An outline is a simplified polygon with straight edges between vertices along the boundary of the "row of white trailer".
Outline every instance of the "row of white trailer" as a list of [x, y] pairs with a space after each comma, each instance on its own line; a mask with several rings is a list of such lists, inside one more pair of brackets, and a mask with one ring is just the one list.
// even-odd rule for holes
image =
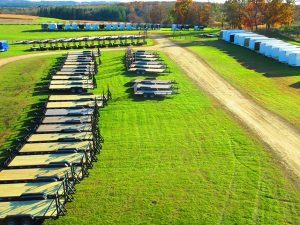
[[291, 66], [300, 66], [300, 46], [294, 45], [275, 38], [269, 38], [265, 36], [243, 30], [222, 30], [220, 34], [221, 39], [234, 44], [245, 47], [252, 50], [257, 52], [263, 55], [274, 59], [280, 62], [285, 63]]
[[41, 26], [42, 30], [48, 30], [52, 31], [59, 30], [106, 30], [139, 30], [156, 29], [160, 29], [160, 24], [144, 24], [124, 23], [108, 23], [104, 24], [92, 23], [42, 23]]

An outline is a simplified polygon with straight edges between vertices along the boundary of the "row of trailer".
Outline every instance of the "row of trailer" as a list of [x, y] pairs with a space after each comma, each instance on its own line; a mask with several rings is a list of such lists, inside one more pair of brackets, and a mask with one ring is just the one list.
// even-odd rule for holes
[[[50, 88], [51, 94], [48, 98], [36, 121], [33, 121], [36, 127], [27, 129], [28, 134], [23, 137], [18, 139], [19, 145], [13, 149], [8, 149], [10, 156], [4, 163], [0, 173], [0, 223], [12, 225], [22, 225], [39, 224], [48, 219], [56, 219], [66, 214], [65, 204], [73, 200], [75, 189], [75, 185], [89, 174], [89, 170], [97, 159], [97, 153], [99, 153], [103, 139], [100, 134], [98, 125], [99, 115], [99, 108], [104, 106], [110, 95], [103, 95], [99, 96], [87, 93], [75, 94], [70, 92], [62, 93], [54, 89]], [[66, 60], [66, 65], [82, 65], [87, 63], [86, 56], [93, 55], [86, 52], [78, 52], [67, 55], [70, 56]], [[85, 74], [71, 73], [67, 72], [64, 74], [54, 75], [64, 77], [56, 80], [53, 75], [51, 82], [55, 80], [63, 82], [71, 80], [72, 75], [76, 76], [85, 76]], [[90, 63], [94, 63], [91, 59]]]
[[47, 31], [66, 31], [64, 30], [71, 31], [82, 31], [87, 30], [85, 31], [96, 30], [107, 30], [105, 31], [112, 30], [159, 30], [160, 28], [160, 24], [142, 23], [78, 23], [72, 22], [74, 23], [42, 23], [41, 26], [42, 30]]
[[296, 66], [296, 67], [300, 66], [300, 46], [295, 45], [273, 38], [269, 38], [265, 36], [243, 30], [222, 30], [220, 34], [221, 39], [234, 44], [250, 49], [259, 53], [263, 55], [274, 59], [280, 62], [285, 63], [291, 66]]
[[139, 34], [135, 35], [126, 35], [104, 36], [94, 36], [90, 37], [88, 36], [84, 37], [70, 38], [43, 39], [35, 40], [20, 40], [15, 42], [14, 44], [30, 44], [32, 45], [30, 49], [32, 51], [52, 50], [71, 49], [94, 48], [114, 47], [125, 46], [130, 46], [134, 45], [138, 46], [142, 45], [147, 44], [146, 38], [147, 38], [146, 34]]
[[193, 26], [188, 24], [172, 24], [171, 26], [171, 30], [173, 31], [184, 30], [188, 30], [192, 28], [194, 29], [194, 31], [204, 30], [207, 26], [201, 25], [197, 25]]
[[[163, 61], [157, 53], [153, 52], [138, 50], [140, 51], [133, 51], [132, 48], [127, 48], [125, 55], [126, 68], [128, 72], [133, 72], [137, 74], [148, 74], [155, 75], [163, 73], [170, 72], [169, 68]], [[178, 89], [174, 86], [177, 82], [170, 80], [159, 80], [154, 77], [149, 77], [147, 78], [135, 79], [130, 82], [132, 88], [135, 95], [142, 96], [145, 98], [153, 98], [157, 96], [162, 96], [176, 94]]]

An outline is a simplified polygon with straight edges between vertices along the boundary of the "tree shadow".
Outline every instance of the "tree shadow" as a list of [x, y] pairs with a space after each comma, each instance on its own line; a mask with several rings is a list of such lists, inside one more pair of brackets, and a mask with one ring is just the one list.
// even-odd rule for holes
[[186, 43], [178, 43], [179, 45], [184, 47], [203, 46], [208, 46], [216, 48], [235, 59], [242, 65], [247, 68], [263, 74], [265, 76], [270, 78], [275, 77], [300, 76], [300, 68], [291, 67], [286, 64], [281, 63], [275, 60], [261, 55], [256, 52], [251, 50], [244, 47], [239, 46], [220, 40], [213, 39], [209, 40], [206, 39], [201, 41], [194, 41]]

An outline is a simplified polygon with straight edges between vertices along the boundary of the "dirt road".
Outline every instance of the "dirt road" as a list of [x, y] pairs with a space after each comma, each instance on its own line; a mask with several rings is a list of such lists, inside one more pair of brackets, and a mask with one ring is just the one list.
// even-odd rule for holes
[[[201, 88], [214, 97], [225, 107], [236, 116], [271, 148], [288, 168], [300, 178], [300, 134], [298, 130], [280, 118], [244, 96], [237, 90], [222, 78], [198, 57], [184, 48], [178, 46], [166, 38], [160, 37], [155, 37], [157, 45], [143, 49], [151, 49], [165, 52], [173, 61], [183, 69], [190, 78], [198, 84]], [[0, 59], [0, 66], [1, 66], [14, 61], [33, 57], [56, 54], [60, 54], [63, 52], [47, 52], [45, 53], [41, 53], [16, 56]], [[114, 49], [105, 49], [101, 51], [124, 50], [124, 48], [118, 48]]]
[[178, 46], [166, 38], [161, 37], [157, 37], [155, 41], [159, 44], [153, 48], [165, 52], [171, 59], [185, 71], [187, 75], [203, 89], [214, 97], [223, 105], [236, 116], [248, 127], [264, 141], [281, 158], [283, 163], [298, 176], [300, 176], [300, 134], [298, 130], [261, 106], [245, 97], [237, 90], [222, 78], [204, 62], [194, 54], [183, 48]]

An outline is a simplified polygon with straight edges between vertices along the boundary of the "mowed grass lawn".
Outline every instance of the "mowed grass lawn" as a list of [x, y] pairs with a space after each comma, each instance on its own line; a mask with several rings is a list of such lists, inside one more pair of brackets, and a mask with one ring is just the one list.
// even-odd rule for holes
[[227, 224], [300, 224], [299, 211], [299, 191], [283, 173], [272, 158], [270, 153], [259, 144], [213, 101], [194, 85], [179, 69], [172, 61], [164, 57], [171, 69], [172, 73], [158, 78], [177, 80], [180, 94], [165, 99], [147, 100], [133, 97], [128, 89], [127, 82], [136, 77], [125, 72], [122, 60], [124, 52], [103, 52], [103, 63], [99, 68], [97, 79], [98, 87], [95, 93], [101, 93], [109, 85], [113, 98], [101, 112], [100, 126], [105, 142], [98, 161], [90, 171], [90, 176], [76, 186], [75, 201], [67, 204], [68, 214], [55, 221], [46, 221], [46, 224], [81, 224]]
[[49, 70], [54, 64], [57, 56], [48, 56], [46, 57], [38, 57], [30, 59], [22, 60], [2, 66], [0, 69], [0, 160], [3, 160], [4, 149], [10, 147], [15, 143], [15, 139], [20, 136], [20, 132], [24, 133], [26, 128], [28, 128], [35, 123], [27, 123], [36, 116], [33, 113], [38, 105], [38, 103], [47, 98], [47, 93], [43, 93], [42, 88], [47, 77]]
[[181, 45], [191, 50], [197, 54], [217, 72], [228, 81], [242, 92], [249, 96], [273, 112], [281, 116], [296, 126], [300, 126], [300, 68], [294, 68], [265, 57], [255, 52], [242, 47], [231, 44], [221, 40], [213, 39], [203, 39], [194, 37], [190, 40], [179, 39], [177, 38], [174, 40]]

